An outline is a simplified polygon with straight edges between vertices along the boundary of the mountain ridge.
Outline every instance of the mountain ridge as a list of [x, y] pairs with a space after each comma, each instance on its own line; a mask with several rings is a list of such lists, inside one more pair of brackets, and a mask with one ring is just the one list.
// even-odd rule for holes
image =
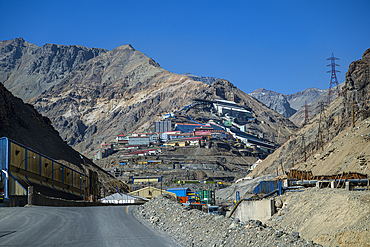
[[27, 102], [32, 98], [61, 81], [67, 75], [78, 68], [80, 64], [107, 51], [108, 50], [97, 48], [87, 48], [82, 46], [70, 45], [70, 46], [51, 44], [46, 44], [41, 47], [28, 42], [21, 38], [17, 38], [9, 41], [5, 40], [0, 42], [0, 80], [15, 96], [20, 97]]
[[[122, 45], [110, 51], [100, 50], [100, 54], [78, 64], [77, 68], [72, 68], [63, 77], [50, 82], [51, 86], [29, 100], [41, 114], [50, 118], [54, 127], [58, 130], [62, 138], [79, 151], [91, 151], [103, 141], [109, 141], [119, 134], [145, 130], [155, 121], [160, 120], [164, 114], [176, 111], [191, 103], [193, 98], [211, 99], [216, 98], [230, 100], [235, 102], [252, 110], [259, 123], [250, 123], [247, 127], [247, 131], [257, 134], [262, 133], [272, 141], [276, 141], [279, 134], [279, 125], [281, 125], [280, 141], [288, 137], [296, 127], [293, 123], [240, 90], [231, 83], [225, 80], [218, 79], [210, 85], [187, 77], [164, 70], [151, 58], [136, 50], [130, 45]], [[31, 54], [25, 54], [24, 63], [35, 60]], [[18, 74], [25, 75], [18, 71], [12, 73], [15, 82]]]

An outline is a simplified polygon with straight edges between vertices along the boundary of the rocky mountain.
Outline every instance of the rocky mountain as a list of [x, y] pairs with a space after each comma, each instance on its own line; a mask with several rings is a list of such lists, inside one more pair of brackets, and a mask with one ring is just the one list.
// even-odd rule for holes
[[[306, 98], [307, 102], [308, 109], [308, 117], [310, 118], [316, 115], [319, 111], [321, 102], [325, 104], [327, 103], [328, 90], [322, 90], [314, 88], [310, 88], [303, 91], [310, 90], [312, 89], [311, 93], [313, 93], [311, 97], [306, 95], [302, 95], [303, 98]], [[297, 125], [301, 125], [304, 123], [305, 115], [305, 107], [301, 107], [298, 111], [289, 118], [291, 121]], [[344, 86], [344, 82], [338, 85], [338, 86], [341, 92], [342, 87]], [[300, 98], [297, 95], [295, 102], [295, 103], [299, 102], [303, 101], [298, 99]], [[333, 94], [332, 98], [333, 100], [337, 98], [338, 96], [337, 94]], [[315, 94], [315, 92], [319, 92], [319, 95]], [[295, 94], [299, 94], [302, 92], [299, 92]], [[305, 105], [305, 103], [302, 104]], [[321, 90], [321, 95], [320, 93]]]
[[296, 111], [296, 109], [293, 109], [287, 99], [287, 96], [283, 94], [261, 88], [256, 90], [249, 94], [250, 95], [266, 105], [268, 107], [288, 118], [292, 116]]
[[[288, 118], [297, 125], [301, 125], [304, 121], [304, 106], [305, 104], [309, 105], [309, 110], [311, 111], [309, 116], [316, 115], [318, 107], [317, 106], [319, 101], [326, 102], [327, 99], [328, 90], [323, 90], [313, 87], [308, 89], [298, 92], [294, 94], [283, 94], [268, 90], [263, 88], [253, 91], [250, 95], [263, 103], [267, 106]], [[334, 98], [338, 96], [335, 94]]]
[[298, 111], [299, 110], [303, 107], [307, 101], [307, 105], [308, 104], [314, 101], [319, 97], [323, 96], [327, 98], [328, 90], [323, 90], [313, 87], [312, 88], [306, 89], [302, 91], [292, 94], [286, 95], [288, 97], [286, 97], [289, 103], [292, 108]]
[[[34, 97], [30, 101], [41, 114], [50, 118], [54, 126], [65, 141], [79, 151], [92, 151], [103, 141], [110, 141], [118, 134], [144, 130], [168, 112], [174, 112], [191, 103], [193, 98], [201, 98], [210, 99], [215, 98], [231, 100], [250, 109], [259, 121], [252, 123], [247, 127], [250, 132], [258, 134], [262, 132], [272, 141], [276, 141], [279, 134], [279, 125], [281, 125], [280, 136], [280, 141], [288, 137], [293, 132], [295, 125], [290, 121], [243, 92], [226, 80], [218, 80], [209, 85], [192, 79], [186, 76], [172, 73], [161, 68], [155, 61], [136, 50], [130, 45], [124, 45], [107, 52], [102, 50], [100, 54], [80, 64], [62, 78], [49, 82], [50, 87]], [[21, 82], [16, 77], [21, 74], [16, 68], [7, 78], [14, 77], [14, 81]], [[28, 55], [22, 60], [33, 59], [32, 56]], [[15, 86], [9, 89], [14, 90]]]
[[90, 48], [75, 45], [69, 46], [50, 44], [46, 44], [41, 47], [27, 42], [22, 38], [18, 38], [9, 41], [5, 40], [0, 42], [0, 80], [15, 96], [20, 97], [26, 102], [33, 97], [38, 95], [45, 90], [57, 84], [71, 72], [78, 68], [80, 64], [84, 63], [90, 59], [108, 51], [104, 49]]
[[196, 81], [201, 81], [209, 85], [211, 85], [211, 84], [221, 78], [211, 77], [209, 77], [199, 76], [188, 73], [186, 73], [182, 74]]
[[361, 60], [352, 62], [346, 75], [344, 86], [342, 91], [342, 95], [335, 100], [320, 113], [313, 117], [298, 131], [278, 149], [271, 155], [266, 158], [251, 174], [255, 176], [270, 174], [276, 174], [277, 169], [281, 172], [283, 167], [285, 171], [293, 168], [301, 170], [312, 171], [314, 175], [331, 175], [344, 172], [353, 172], [364, 173], [370, 175], [370, 159], [370, 99], [369, 95], [370, 89], [370, 48], [363, 55]]
[[50, 120], [37, 112], [31, 104], [25, 104], [21, 99], [14, 97], [0, 82], [0, 137], [6, 137], [22, 144], [58, 161], [76, 170], [86, 172], [88, 168], [98, 172], [100, 181], [104, 182], [108, 182], [113, 179], [113, 178], [84, 156], [82, 160], [80, 154], [64, 142], [60, 137], [58, 132], [53, 127]]

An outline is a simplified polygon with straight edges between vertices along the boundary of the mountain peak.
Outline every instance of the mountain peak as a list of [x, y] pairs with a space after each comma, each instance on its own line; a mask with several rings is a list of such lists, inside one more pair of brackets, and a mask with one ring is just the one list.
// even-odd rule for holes
[[126, 44], [124, 45], [118, 46], [118, 47], [114, 49], [118, 50], [128, 50], [135, 51], [135, 50], [132, 46], [131, 44]]

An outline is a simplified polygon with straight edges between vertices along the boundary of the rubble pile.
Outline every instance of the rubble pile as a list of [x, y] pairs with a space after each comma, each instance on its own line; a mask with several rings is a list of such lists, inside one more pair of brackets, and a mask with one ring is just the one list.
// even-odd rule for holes
[[182, 246], [319, 246], [311, 241], [307, 241], [301, 238], [298, 232], [294, 232], [290, 234], [280, 230], [279, 231], [267, 226], [260, 221], [256, 220], [241, 223], [239, 219], [227, 218], [221, 215], [216, 215], [208, 214], [173, 201], [163, 196], [158, 196], [147, 203], [138, 207], [135, 216], [146, 224], [153, 226], [156, 229], [164, 232], [170, 235], [178, 241]]

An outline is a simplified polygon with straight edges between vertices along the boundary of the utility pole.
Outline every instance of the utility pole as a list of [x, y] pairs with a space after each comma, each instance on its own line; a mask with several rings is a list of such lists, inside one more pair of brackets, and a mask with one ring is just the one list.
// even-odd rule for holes
[[[325, 102], [319, 102], [318, 105], [320, 109], [319, 121], [318, 134], [318, 138], [320, 138], [322, 151], [323, 151], [323, 140], [322, 135], [321, 124], [322, 114], [324, 110], [325, 106]], [[317, 147], [319, 146], [318, 144]]]
[[303, 148], [304, 152], [303, 150], [304, 154], [304, 160], [306, 163], [307, 158], [306, 153], [305, 138], [304, 134], [302, 134], [302, 138]]
[[328, 94], [327, 103], [328, 105], [331, 103], [332, 97], [336, 92], [339, 97], [339, 95], [338, 80], [336, 74], [336, 72], [340, 73], [340, 71], [338, 70], [336, 70], [336, 66], [341, 66], [337, 64], [336, 65], [335, 60], [339, 60], [339, 58], [334, 57], [334, 55], [332, 52], [332, 56], [325, 60], [330, 60], [331, 64], [327, 65], [328, 68], [330, 65], [331, 69], [332, 70], [327, 71], [327, 73], [331, 73], [331, 77], [329, 89]]

